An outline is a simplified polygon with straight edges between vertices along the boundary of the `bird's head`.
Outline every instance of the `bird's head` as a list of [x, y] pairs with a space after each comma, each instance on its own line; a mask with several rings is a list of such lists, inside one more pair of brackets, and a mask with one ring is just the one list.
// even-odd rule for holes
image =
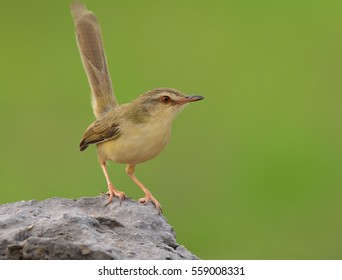
[[149, 91], [140, 96], [132, 102], [135, 108], [139, 108], [139, 117], [143, 118], [147, 117], [152, 117], [156, 119], [165, 120], [170, 120], [170, 123], [177, 115], [177, 114], [183, 110], [185, 106], [191, 102], [202, 100], [205, 97], [199, 96], [189, 96], [182, 93], [174, 89], [168, 88], [158, 88]]

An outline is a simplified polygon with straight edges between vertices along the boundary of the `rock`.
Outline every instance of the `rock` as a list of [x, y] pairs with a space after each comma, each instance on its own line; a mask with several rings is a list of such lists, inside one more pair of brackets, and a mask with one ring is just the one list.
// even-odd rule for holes
[[128, 198], [120, 204], [119, 199], [113, 199], [113, 203], [105, 205], [107, 198], [103, 197], [72, 199], [53, 198], [42, 201], [33, 200], [0, 205], [0, 259], [110, 259], [198, 259], [184, 247], [176, 242], [175, 233], [163, 215], [159, 215], [154, 206], [150, 203], [143, 205]]

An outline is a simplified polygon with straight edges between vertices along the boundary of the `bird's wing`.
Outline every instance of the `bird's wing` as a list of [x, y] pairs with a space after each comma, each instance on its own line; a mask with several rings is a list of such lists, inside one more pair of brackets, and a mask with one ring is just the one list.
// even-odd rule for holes
[[106, 117], [97, 120], [90, 125], [85, 132], [81, 140], [80, 145], [80, 150], [82, 151], [86, 149], [90, 144], [96, 144], [110, 140], [119, 137], [120, 133], [119, 126], [117, 123], [109, 122], [107, 118]]
[[92, 92], [93, 105], [93, 111], [96, 118], [99, 118], [106, 112], [117, 105], [108, 68], [101, 35], [101, 30], [95, 15], [85, 7], [85, 5], [77, 1], [71, 4], [71, 11], [74, 21], [78, 46], [81, 56], [84, 68], [86, 72]]

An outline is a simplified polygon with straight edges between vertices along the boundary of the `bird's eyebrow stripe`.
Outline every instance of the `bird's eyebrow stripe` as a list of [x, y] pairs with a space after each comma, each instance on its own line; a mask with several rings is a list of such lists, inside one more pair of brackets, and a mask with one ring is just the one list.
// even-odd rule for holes
[[164, 92], [167, 93], [174, 94], [178, 96], [182, 96], [181, 95], [178, 91], [172, 89], [166, 88], [158, 88], [153, 90], [150, 92], [156, 94]]

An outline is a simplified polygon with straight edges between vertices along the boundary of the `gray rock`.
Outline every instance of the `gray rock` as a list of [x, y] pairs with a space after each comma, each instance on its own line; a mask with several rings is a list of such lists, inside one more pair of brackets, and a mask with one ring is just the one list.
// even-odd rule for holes
[[173, 229], [167, 222], [163, 215], [159, 215], [154, 206], [150, 203], [143, 205], [128, 198], [121, 203], [118, 199], [113, 199], [113, 203], [106, 206], [106, 197], [71, 199], [53, 198], [42, 201], [33, 200], [0, 205], [0, 259], [198, 259], [196, 257], [176, 242], [175, 233]]

